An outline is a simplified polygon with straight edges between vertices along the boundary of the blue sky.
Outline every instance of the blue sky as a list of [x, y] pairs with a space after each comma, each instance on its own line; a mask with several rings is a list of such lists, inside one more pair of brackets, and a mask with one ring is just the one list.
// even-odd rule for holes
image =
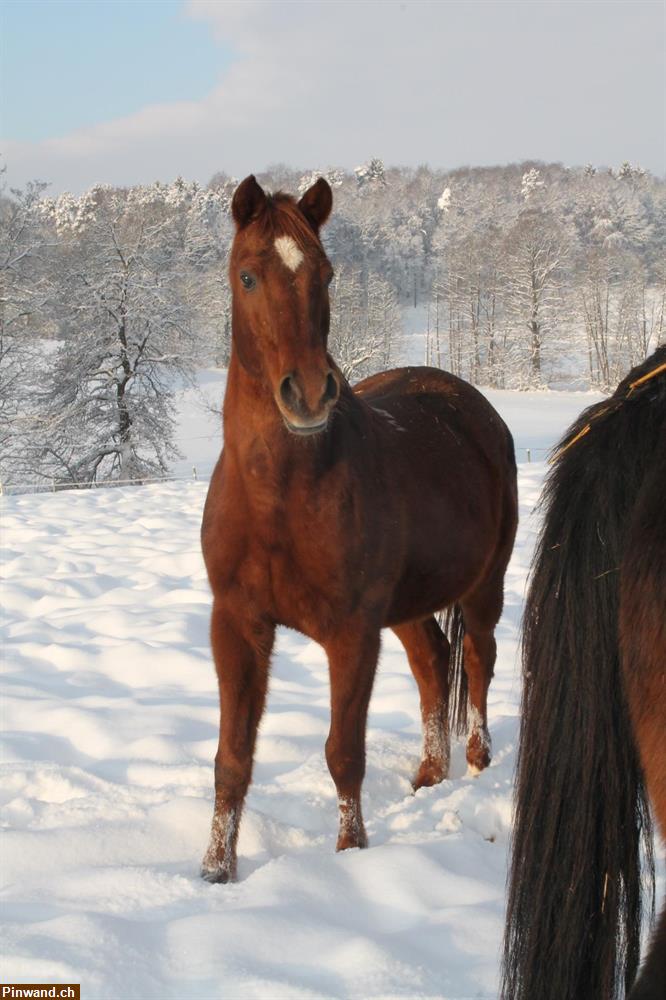
[[376, 155], [389, 164], [450, 168], [538, 160], [616, 167], [626, 159], [662, 176], [666, 170], [664, 72], [666, 59], [665, 8], [662, 0], [307, 0], [78, 0], [2, 0], [2, 110], [0, 152], [10, 186], [21, 186], [33, 178], [49, 182], [52, 191], [81, 191], [97, 183], [125, 185], [184, 177], [205, 183], [219, 170], [239, 178], [280, 162], [302, 169], [352, 168]]
[[201, 98], [212, 89], [219, 76], [233, 60], [231, 50], [214, 39], [206, 23], [186, 17], [181, 0], [2, 0], [0, 7], [2, 44], [0, 63], [2, 134], [7, 138], [23, 140], [46, 139], [102, 121], [124, 116], [149, 104]]

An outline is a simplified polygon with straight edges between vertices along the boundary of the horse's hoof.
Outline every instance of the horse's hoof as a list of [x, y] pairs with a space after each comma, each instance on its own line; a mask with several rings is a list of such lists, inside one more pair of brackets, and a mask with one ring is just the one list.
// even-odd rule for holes
[[417, 773], [412, 782], [412, 787], [415, 792], [424, 787], [431, 787], [442, 782], [447, 776], [443, 767], [432, 762], [425, 762], [424, 760], [421, 764]]
[[490, 737], [487, 729], [476, 728], [471, 734], [468, 740], [466, 751], [466, 758], [470, 773], [477, 775], [483, 770], [489, 766], [491, 759], [491, 746]]
[[336, 846], [336, 852], [339, 852], [355, 848], [364, 849], [368, 847], [368, 839], [364, 829], [352, 835], [349, 833], [341, 834], [338, 838]]
[[490, 763], [490, 757], [489, 753], [471, 754], [468, 753], [467, 757], [468, 769], [468, 774], [475, 777], [488, 767]]
[[234, 880], [228, 870], [224, 868], [211, 869], [202, 867], [200, 874], [204, 880], [211, 884], [226, 884]]

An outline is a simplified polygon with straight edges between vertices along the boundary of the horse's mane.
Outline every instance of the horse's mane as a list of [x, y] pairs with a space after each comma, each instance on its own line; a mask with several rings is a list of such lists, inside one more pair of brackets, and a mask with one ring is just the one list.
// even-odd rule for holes
[[608, 399], [585, 409], [560, 442], [542, 497], [544, 523], [535, 554], [523, 621], [523, 662], [524, 684], [517, 772], [517, 799], [508, 900], [502, 996], [508, 1000], [563, 997], [616, 998], [635, 976], [640, 952], [642, 883], [648, 887], [648, 909], [653, 900], [653, 870], [650, 812], [623, 690], [618, 627], [619, 583], [628, 527], [645, 477], [654, 464], [666, 417], [666, 344], [630, 372]]
[[663, 344], [648, 358], [631, 370], [608, 399], [592, 405], [584, 410], [569, 428], [564, 437], [555, 450], [555, 461], [570, 448], [575, 448], [578, 440], [586, 433], [591, 432], [596, 436], [605, 436], [614, 427], [623, 423], [622, 418], [614, 419], [625, 407], [631, 407], [640, 400], [663, 399], [666, 395], [666, 344]]

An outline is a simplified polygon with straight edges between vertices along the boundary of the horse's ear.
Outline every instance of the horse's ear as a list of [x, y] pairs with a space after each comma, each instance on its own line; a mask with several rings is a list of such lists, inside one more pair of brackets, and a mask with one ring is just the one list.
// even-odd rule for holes
[[331, 189], [327, 181], [323, 178], [319, 178], [305, 193], [297, 205], [317, 234], [319, 229], [327, 220], [331, 212], [333, 199]]
[[257, 217], [266, 203], [266, 194], [256, 180], [255, 175], [250, 175], [241, 182], [235, 192], [232, 201], [232, 215], [239, 230], [248, 224], [252, 219]]

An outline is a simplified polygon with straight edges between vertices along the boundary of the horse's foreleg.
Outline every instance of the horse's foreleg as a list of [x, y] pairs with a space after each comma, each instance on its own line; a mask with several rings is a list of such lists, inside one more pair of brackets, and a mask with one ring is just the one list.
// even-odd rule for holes
[[439, 783], [448, 776], [450, 748], [448, 720], [448, 703], [449, 693], [448, 672], [450, 652], [449, 643], [434, 617], [421, 621], [398, 626], [393, 629], [405, 648], [412, 672], [418, 684], [421, 708], [423, 733], [423, 752], [419, 769], [412, 782], [414, 789]]
[[361, 787], [365, 771], [365, 734], [368, 708], [379, 652], [380, 628], [370, 630], [352, 625], [342, 627], [335, 638], [324, 644], [329, 660], [331, 691], [331, 724], [326, 746], [326, 757], [329, 769], [336, 786], [338, 796], [340, 824], [336, 850], [368, 846], [361, 810]]
[[230, 615], [226, 609], [216, 603], [212, 611], [211, 639], [219, 685], [220, 703], [220, 725], [218, 749], [215, 760], [215, 803], [210, 842], [202, 864], [202, 877], [211, 882], [227, 882], [236, 878], [236, 848], [240, 818], [245, 797], [250, 782], [257, 729], [263, 710], [267, 686], [269, 660], [274, 638], [274, 628], [264, 623], [240, 621]]

